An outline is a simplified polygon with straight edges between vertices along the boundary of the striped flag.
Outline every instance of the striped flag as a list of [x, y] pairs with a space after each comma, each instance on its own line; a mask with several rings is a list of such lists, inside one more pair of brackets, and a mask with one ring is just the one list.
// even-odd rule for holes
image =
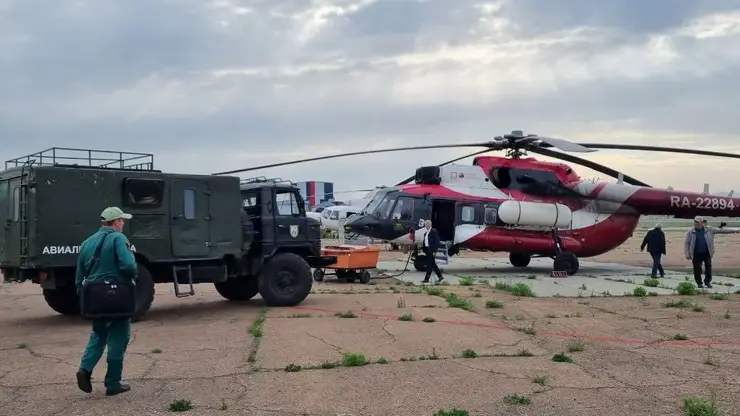
[[302, 196], [309, 207], [313, 207], [320, 203], [334, 198], [333, 191], [334, 193], [334, 188], [333, 183], [316, 181], [297, 182], [296, 184], [300, 191]]

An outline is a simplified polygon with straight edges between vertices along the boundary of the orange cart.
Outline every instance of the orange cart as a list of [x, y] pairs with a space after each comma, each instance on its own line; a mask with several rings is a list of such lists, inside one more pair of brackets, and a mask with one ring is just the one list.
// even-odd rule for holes
[[352, 284], [357, 278], [362, 284], [367, 284], [370, 280], [370, 274], [367, 269], [371, 269], [376, 268], [379, 258], [379, 249], [365, 246], [347, 245], [337, 245], [335, 246], [328, 246], [322, 249], [322, 256], [336, 256], [337, 261], [323, 268], [317, 268], [314, 270], [313, 277], [316, 282], [321, 282], [327, 274], [325, 270], [330, 269], [336, 271], [330, 275], [334, 275], [339, 279], [343, 279]]

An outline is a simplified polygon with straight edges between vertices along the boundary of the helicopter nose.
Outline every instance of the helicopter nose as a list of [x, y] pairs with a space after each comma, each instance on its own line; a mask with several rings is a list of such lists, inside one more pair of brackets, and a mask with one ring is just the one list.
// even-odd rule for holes
[[346, 220], [344, 224], [344, 231], [349, 233], [353, 233], [362, 235], [366, 235], [372, 231], [373, 222], [372, 219], [365, 215], [356, 214]]

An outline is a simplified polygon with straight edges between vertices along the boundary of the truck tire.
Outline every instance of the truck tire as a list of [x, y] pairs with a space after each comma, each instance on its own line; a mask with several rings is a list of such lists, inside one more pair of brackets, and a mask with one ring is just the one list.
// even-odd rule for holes
[[80, 301], [75, 286], [67, 286], [56, 289], [43, 289], [43, 296], [49, 307], [59, 314], [66, 315], [80, 315]]
[[138, 276], [136, 282], [136, 309], [131, 321], [136, 322], [142, 320], [150, 308], [153, 302], [155, 293], [155, 286], [153, 278], [146, 266], [141, 263], [137, 263], [138, 271]]
[[280, 253], [271, 258], [263, 268], [258, 279], [259, 292], [267, 306], [294, 306], [301, 303], [310, 293], [313, 281], [310, 267], [304, 259], [294, 253]]
[[247, 301], [251, 299], [259, 293], [258, 279], [254, 276], [238, 276], [240, 277], [227, 279], [225, 282], [215, 282], [214, 285], [218, 293], [224, 298], [230, 301]]

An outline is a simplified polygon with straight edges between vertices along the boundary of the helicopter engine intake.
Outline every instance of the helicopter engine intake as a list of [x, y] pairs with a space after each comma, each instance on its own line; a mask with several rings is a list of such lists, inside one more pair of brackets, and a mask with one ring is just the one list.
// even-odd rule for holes
[[511, 225], [534, 226], [560, 228], [569, 228], [572, 220], [572, 211], [565, 205], [553, 203], [525, 202], [514, 200], [509, 200], [502, 203], [498, 210], [498, 217], [504, 222]]

